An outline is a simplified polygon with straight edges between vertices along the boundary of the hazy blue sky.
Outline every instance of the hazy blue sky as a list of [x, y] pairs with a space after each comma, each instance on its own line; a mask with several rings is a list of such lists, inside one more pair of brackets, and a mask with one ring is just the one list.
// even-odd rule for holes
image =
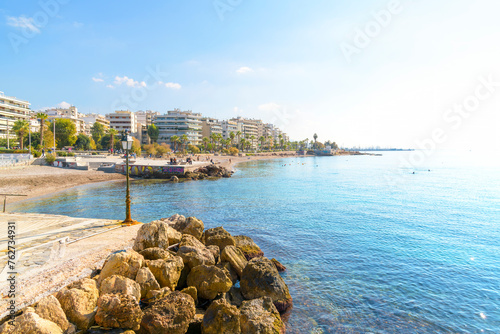
[[343, 145], [375, 145], [405, 147], [418, 147], [420, 143], [441, 148], [463, 146], [500, 147], [500, 19], [500, 3], [496, 0], [402, 1], [300, 1], [296, 0], [110, 1], [43, 0], [39, 1], [0, 1], [0, 92], [30, 101], [33, 109], [69, 104], [76, 105], [81, 112], [107, 113], [117, 109], [168, 111], [174, 108], [188, 109], [222, 119], [240, 115], [258, 118], [277, 124], [295, 139], [311, 138], [316, 131], [320, 140], [334, 140]]

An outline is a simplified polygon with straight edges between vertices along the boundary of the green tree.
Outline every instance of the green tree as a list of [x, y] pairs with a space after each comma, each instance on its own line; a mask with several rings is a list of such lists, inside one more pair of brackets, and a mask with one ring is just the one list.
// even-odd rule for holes
[[211, 140], [207, 137], [203, 137], [202, 141], [203, 141], [204, 146], [204, 150], [207, 151], [207, 147], [210, 141]]
[[150, 137], [153, 143], [157, 142], [159, 135], [159, 130], [154, 123], [147, 128], [147, 131], [149, 137]]
[[180, 143], [180, 139], [179, 136], [175, 135], [174, 135], [170, 137], [170, 140], [172, 144], [175, 151], [179, 150], [178, 149], [178, 144]]
[[53, 132], [49, 129], [44, 130], [43, 147], [48, 148], [53, 148], [55, 147], [54, 138]]
[[91, 128], [91, 135], [97, 145], [98, 144], [101, 142], [101, 138], [103, 137], [105, 133], [105, 129], [104, 125], [98, 122], [95, 122]]
[[18, 139], [21, 149], [24, 149], [24, 144], [23, 140], [25, 136], [29, 131], [29, 122], [23, 119], [18, 119], [14, 124], [12, 129], [16, 134], [18, 137]]
[[[34, 132], [36, 133], [31, 133], [31, 146], [34, 148], [39, 148], [40, 146], [40, 133], [38, 132]], [[28, 147], [29, 145], [29, 138], [30, 137], [26, 136], [24, 138], [24, 147]]]
[[185, 134], [183, 134], [180, 138], [181, 141], [183, 145], [183, 150], [186, 150], [186, 144], [188, 141], [188, 136]]
[[231, 131], [229, 135], [231, 141], [231, 145], [235, 145], [234, 144], [235, 133]]
[[316, 148], [316, 144], [318, 136], [315, 132], [313, 136], [314, 140], [314, 148]]
[[137, 153], [135, 154], [139, 155], [141, 154], [141, 146], [139, 140], [135, 138], [131, 138], [133, 139], [132, 147], [130, 151], [133, 153]]
[[91, 147], [91, 138], [84, 134], [79, 134], [75, 143], [75, 145], [76, 149], [81, 150], [89, 150]]
[[55, 126], [57, 146], [58, 148], [62, 148], [66, 146], [71, 146], [75, 143], [77, 139], [76, 134], [76, 125], [72, 120], [68, 119], [55, 119]]
[[237, 139], [238, 137], [238, 142], [237, 144], [238, 148], [242, 149], [240, 148], [241, 142], [241, 136], [242, 132], [241, 131], [237, 131], [236, 133]]
[[40, 121], [40, 138], [41, 140], [40, 145], [43, 146], [45, 125], [45, 121], [48, 117], [47, 114], [46, 114], [42, 112], [38, 112], [36, 115], [37, 119], [41, 120]]

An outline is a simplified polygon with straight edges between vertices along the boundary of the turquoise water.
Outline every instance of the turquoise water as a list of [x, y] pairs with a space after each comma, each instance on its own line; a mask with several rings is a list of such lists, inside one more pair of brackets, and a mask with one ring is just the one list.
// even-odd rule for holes
[[[201, 181], [174, 184], [144, 180], [132, 182], [132, 217], [144, 222], [177, 213], [201, 218], [207, 227], [224, 226], [230, 233], [251, 235], [267, 255], [278, 259], [289, 269], [284, 276], [294, 299], [294, 307], [288, 319], [288, 333], [500, 333], [500, 165], [489, 156], [479, 156], [468, 152], [458, 156], [447, 152], [422, 159], [416, 152], [390, 152], [380, 156], [317, 157], [251, 162], [240, 165], [233, 178], [214, 181]], [[14, 211], [53, 213], [82, 217], [124, 219], [124, 182], [77, 187], [54, 196], [26, 202], [10, 209]], [[403, 161], [414, 161], [413, 166]]]

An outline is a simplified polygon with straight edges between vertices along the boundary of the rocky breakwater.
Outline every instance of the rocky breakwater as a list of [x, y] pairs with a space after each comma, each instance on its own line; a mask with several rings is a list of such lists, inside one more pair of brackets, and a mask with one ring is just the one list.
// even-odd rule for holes
[[205, 231], [203, 222], [197, 218], [176, 215], [141, 226], [131, 249], [116, 251], [109, 255], [100, 270], [96, 270], [94, 275], [72, 283], [53, 295], [43, 298], [36, 304], [22, 310], [16, 318], [0, 326], [0, 334], [27, 333], [43, 334], [54, 333], [68, 334], [73, 333], [145, 334], [168, 333], [174, 334], [193, 333], [215, 334], [224, 333], [285, 333], [285, 326], [280, 316], [292, 307], [292, 300], [287, 286], [277, 270], [286, 270], [277, 260], [265, 258], [262, 251], [248, 236], [233, 236], [222, 227], [210, 228]]

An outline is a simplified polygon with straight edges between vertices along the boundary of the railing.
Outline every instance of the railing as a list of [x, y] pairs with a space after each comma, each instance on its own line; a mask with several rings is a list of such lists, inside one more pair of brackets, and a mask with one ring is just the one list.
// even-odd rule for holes
[[0, 167], [6, 167], [18, 165], [23, 164], [29, 164], [30, 160], [31, 158], [32, 160], [32, 155], [28, 154], [0, 154]]
[[0, 194], [0, 196], [4, 196], [3, 211], [5, 214], [6, 210], [6, 201], [8, 196], [22, 196], [24, 197], [28, 195], [18, 194]]

